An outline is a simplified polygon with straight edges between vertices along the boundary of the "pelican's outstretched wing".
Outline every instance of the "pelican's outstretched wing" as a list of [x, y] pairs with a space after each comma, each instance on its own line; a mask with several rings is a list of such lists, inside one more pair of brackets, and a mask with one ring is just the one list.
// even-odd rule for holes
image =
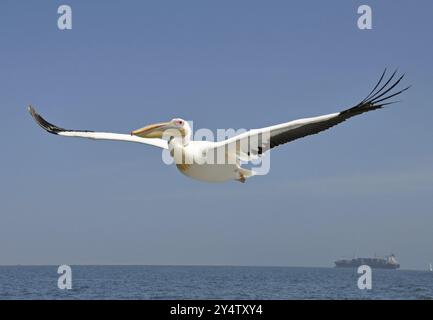
[[220, 142], [215, 143], [214, 148], [224, 148], [226, 153], [231, 152], [229, 150], [235, 151], [239, 160], [248, 161], [260, 156], [263, 152], [280, 145], [307, 136], [315, 134], [330, 128], [354, 116], [367, 112], [382, 108], [383, 106], [398, 102], [394, 101], [390, 102], [389, 99], [398, 95], [410, 88], [410, 86], [395, 92], [391, 92], [400, 82], [405, 75], [402, 75], [392, 83], [390, 82], [395, 78], [396, 70], [382, 86], [381, 84], [386, 74], [386, 68], [376, 85], [367, 97], [355, 106], [344, 111], [316, 117], [301, 119], [260, 129], [254, 129]]
[[101, 132], [88, 131], [84, 130], [70, 130], [61, 128], [55, 125], [48, 122], [37, 113], [35, 109], [30, 105], [28, 109], [33, 118], [37, 123], [40, 126], [45, 130], [50, 133], [57, 135], [69, 137], [77, 137], [93, 139], [100, 140], [107, 140], [122, 141], [140, 143], [146, 144], [154, 146], [165, 149], [169, 149], [166, 141], [162, 139], [151, 139], [143, 138], [126, 134], [122, 134]]

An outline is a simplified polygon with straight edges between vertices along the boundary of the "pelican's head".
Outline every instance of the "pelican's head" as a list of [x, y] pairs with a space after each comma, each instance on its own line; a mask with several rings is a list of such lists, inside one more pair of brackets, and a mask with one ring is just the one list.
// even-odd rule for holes
[[144, 138], [160, 138], [179, 137], [179, 136], [185, 139], [189, 139], [191, 133], [191, 129], [187, 121], [179, 118], [175, 118], [168, 122], [158, 123], [149, 125], [142, 128], [132, 131], [131, 134], [137, 136]]

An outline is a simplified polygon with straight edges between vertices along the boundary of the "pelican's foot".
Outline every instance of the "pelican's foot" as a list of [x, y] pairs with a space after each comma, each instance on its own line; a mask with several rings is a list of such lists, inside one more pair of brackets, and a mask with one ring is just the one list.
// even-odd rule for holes
[[240, 177], [237, 179], [235, 180], [241, 182], [241, 183], [245, 183], [246, 181], [246, 180], [245, 176], [241, 173], [240, 172]]

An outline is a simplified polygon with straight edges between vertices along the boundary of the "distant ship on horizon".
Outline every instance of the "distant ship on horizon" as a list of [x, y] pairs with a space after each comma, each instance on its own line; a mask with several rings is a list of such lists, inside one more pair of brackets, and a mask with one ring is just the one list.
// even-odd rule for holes
[[380, 258], [376, 257], [372, 258], [363, 258], [341, 259], [335, 261], [335, 267], [340, 268], [354, 268], [358, 267], [362, 265], [367, 265], [372, 268], [383, 269], [397, 269], [401, 266], [397, 261], [393, 253], [385, 258]]

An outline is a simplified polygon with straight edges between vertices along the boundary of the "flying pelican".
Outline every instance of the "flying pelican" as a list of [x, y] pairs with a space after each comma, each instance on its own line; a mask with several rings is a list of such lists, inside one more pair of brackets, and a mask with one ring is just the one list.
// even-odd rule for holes
[[[396, 92], [391, 91], [400, 83], [404, 76], [396, 77], [396, 70], [385, 82], [386, 68], [376, 85], [363, 101], [352, 107], [340, 112], [309, 118], [300, 119], [264, 128], [251, 130], [219, 142], [203, 141], [195, 141], [191, 139], [192, 131], [187, 121], [179, 118], [166, 122], [149, 125], [133, 131], [129, 134], [124, 134], [64, 129], [48, 122], [38, 114], [33, 107], [29, 105], [29, 112], [37, 123], [48, 132], [57, 135], [69, 137], [77, 137], [94, 139], [123, 141], [141, 143], [169, 150], [171, 155], [174, 159], [177, 167], [183, 174], [194, 179], [209, 182], [221, 182], [231, 180], [236, 180], [244, 183], [246, 179], [255, 175], [254, 171], [240, 166], [245, 162], [251, 161], [261, 156], [265, 152], [273, 148], [300, 138], [318, 133], [334, 126], [354, 116], [381, 108], [396, 102], [388, 100], [407, 90], [410, 86]], [[219, 161], [214, 161], [217, 154]]]

